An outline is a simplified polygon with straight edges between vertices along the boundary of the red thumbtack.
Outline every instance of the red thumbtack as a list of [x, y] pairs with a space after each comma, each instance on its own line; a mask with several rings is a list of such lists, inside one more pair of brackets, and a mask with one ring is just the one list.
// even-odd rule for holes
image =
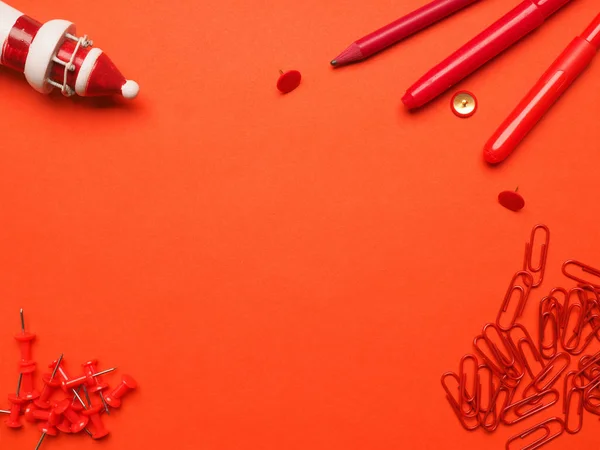
[[24, 415], [25, 419], [30, 422], [41, 421], [47, 422], [51, 426], [55, 426], [59, 425], [62, 421], [62, 417], [68, 407], [68, 403], [66, 404], [62, 402], [57, 404], [50, 410], [46, 410], [38, 409], [33, 403], [28, 405], [25, 410]]
[[281, 93], [286, 94], [296, 89], [300, 84], [301, 80], [301, 76], [300, 72], [296, 70], [292, 70], [285, 72], [280, 69], [280, 76], [277, 82], [277, 88]]
[[91, 435], [93, 439], [97, 440], [102, 438], [108, 435], [109, 431], [106, 429], [100, 416], [100, 411], [102, 411], [103, 407], [102, 405], [93, 406], [89, 409], [84, 410], [82, 414], [87, 417], [89, 417], [89, 419], [93, 425], [94, 430]]
[[21, 396], [27, 400], [33, 400], [39, 397], [40, 394], [35, 389], [33, 385], [33, 375], [35, 371], [36, 367], [36, 363], [33, 361], [22, 361], [19, 363], [20, 367], [20, 373], [22, 376], [22, 385], [21, 389], [23, 392]]
[[65, 417], [63, 415], [63, 419], [60, 424], [59, 423], [56, 427], [59, 431], [63, 433], [68, 434], [72, 433], [71, 424], [69, 420]]
[[[62, 357], [58, 360], [54, 361], [48, 366], [52, 369], [54, 369], [54, 372], [57, 372], [61, 380], [61, 385], [63, 390], [67, 391], [66, 383], [70, 381], [70, 377], [69, 376], [64, 369], [62, 362]], [[76, 389], [71, 389], [74, 395], [85, 409], [85, 404], [79, 395]]]
[[87, 425], [90, 419], [86, 416], [78, 414], [72, 406], [70, 399], [66, 399], [62, 402], [66, 402], [69, 407], [65, 410], [64, 415], [66, 419], [70, 422], [70, 431], [73, 433], [77, 433], [83, 430]]
[[98, 393], [104, 406], [104, 408], [107, 414], [110, 415], [110, 412], [102, 391], [108, 388], [108, 384], [101, 381], [100, 377], [96, 375], [98, 371], [97, 368], [98, 361], [94, 359], [87, 362], [83, 365], [84, 372], [88, 378], [88, 391], [91, 393]]
[[21, 428], [22, 424], [20, 420], [21, 406], [27, 401], [20, 398], [14, 394], [9, 394], [8, 399], [11, 405], [10, 413], [9, 417], [5, 421], [6, 425], [11, 428]]
[[32, 341], [36, 338], [35, 334], [25, 331], [25, 325], [23, 309], [20, 310], [21, 326], [21, 332], [15, 335], [15, 338], [18, 342], [20, 347], [21, 353], [21, 361], [32, 361], [32, 350], [31, 352]]
[[128, 393], [128, 392], [137, 388], [137, 383], [132, 377], [127, 375], [123, 375], [122, 382], [109, 393], [105, 397], [106, 402], [113, 408], [119, 408], [121, 405], [121, 398]]
[[57, 370], [61, 363], [64, 355], [61, 354], [56, 365], [55, 364], [54, 369], [51, 375], [45, 373], [42, 377], [44, 383], [44, 387], [40, 396], [40, 398], [36, 399], [34, 403], [40, 408], [47, 409], [51, 407], [49, 400], [52, 394], [55, 390], [61, 386], [61, 382], [55, 378], [56, 376]]
[[47, 435], [48, 436], [57, 436], [58, 432], [56, 428], [46, 423], [41, 423], [38, 427], [42, 434], [35, 448], [35, 450], [39, 450], [40, 447]]
[[63, 383], [65, 389], [74, 389], [84, 384], [85, 383], [90, 384], [94, 378], [115, 371], [117, 367], [109, 369], [87, 376], [87, 374], [76, 378], [69, 379]]

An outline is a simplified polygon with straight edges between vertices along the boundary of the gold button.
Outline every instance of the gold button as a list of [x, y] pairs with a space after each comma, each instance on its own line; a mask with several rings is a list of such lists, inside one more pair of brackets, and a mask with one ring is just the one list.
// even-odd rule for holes
[[477, 108], [477, 101], [475, 97], [472, 93], [465, 91], [458, 91], [453, 97], [451, 103], [451, 108], [454, 114], [462, 118], [466, 118], [472, 116], [476, 112]]

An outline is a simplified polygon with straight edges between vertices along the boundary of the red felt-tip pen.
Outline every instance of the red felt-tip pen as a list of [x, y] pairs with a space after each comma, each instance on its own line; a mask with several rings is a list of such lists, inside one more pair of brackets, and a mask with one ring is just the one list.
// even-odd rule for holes
[[438, 96], [531, 32], [543, 24], [546, 19], [571, 0], [524, 0], [523, 2], [428, 72], [408, 89], [402, 100], [406, 107], [410, 109], [422, 106]]
[[379, 52], [413, 34], [427, 27], [468, 6], [478, 0], [434, 0], [429, 3], [381, 28], [354, 42], [331, 62], [331, 66], [338, 67], [363, 60]]
[[503, 123], [484, 147], [484, 159], [489, 163], [494, 164], [499, 163], [508, 157], [528, 133], [558, 99], [587, 67], [593, 59], [600, 47], [600, 13], [580, 36], [576, 37], [543, 75], [532, 89]]

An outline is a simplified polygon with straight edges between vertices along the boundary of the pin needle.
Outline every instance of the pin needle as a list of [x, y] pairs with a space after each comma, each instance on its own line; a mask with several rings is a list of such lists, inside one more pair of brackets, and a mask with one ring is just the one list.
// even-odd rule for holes
[[63, 359], [64, 355], [65, 354], [61, 354], [53, 371], [50, 378], [50, 382], [52, 382], [61, 363]]
[[21, 329], [23, 333], [25, 332], [25, 328], [24, 313], [22, 308], [21, 307], [20, 311]]
[[17, 387], [16, 393], [16, 397], [19, 398], [21, 387], [21, 386], [23, 375], [21, 372], [19, 375]]
[[85, 396], [89, 407], [93, 406], [92, 405], [90, 397], [86, 386], [84, 384], [82, 387], [84, 391]]
[[96, 377], [110, 373], [118, 369], [115, 367], [93, 374], [92, 377]]
[[46, 432], [43, 432], [35, 448], [35, 450], [38, 450], [43, 442], [47, 434]]

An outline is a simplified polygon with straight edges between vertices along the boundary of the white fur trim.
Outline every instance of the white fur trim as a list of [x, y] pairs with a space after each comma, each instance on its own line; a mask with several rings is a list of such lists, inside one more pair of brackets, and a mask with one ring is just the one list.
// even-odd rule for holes
[[138, 83], [132, 80], [127, 80], [125, 84], [123, 85], [122, 90], [122, 94], [124, 98], [129, 99], [134, 99], [139, 93], [140, 88]]
[[19, 11], [0, 1], [0, 49], [3, 49], [4, 44], [16, 22], [24, 14]]
[[103, 53], [101, 49], [96, 48], [92, 48], [86, 56], [77, 75], [75, 87], [75, 92], [80, 96], [85, 96], [86, 90], [89, 80], [91, 74], [99, 57]]
[[75, 34], [75, 24], [64, 20], [51, 20], [43, 25], [39, 30], [30, 46], [24, 72], [26, 79], [33, 88], [42, 93], [50, 93], [54, 87], [47, 83], [48, 78], [53, 58], [64, 41], [66, 33]]

